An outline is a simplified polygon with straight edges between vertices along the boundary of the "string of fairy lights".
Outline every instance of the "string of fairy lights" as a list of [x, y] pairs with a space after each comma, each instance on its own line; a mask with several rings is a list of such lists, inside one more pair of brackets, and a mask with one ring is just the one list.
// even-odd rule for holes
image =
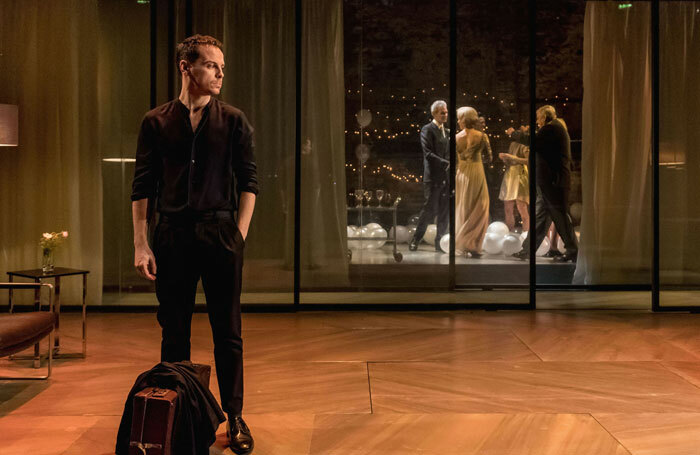
[[[392, 168], [394, 167], [384, 164], [379, 166], [368, 168], [366, 164], [362, 166], [367, 172], [373, 175], [383, 175], [388, 176], [396, 180], [407, 183], [419, 183], [422, 179], [422, 175], [415, 175], [411, 173], [407, 173], [404, 175], [399, 174]], [[346, 167], [353, 173], [357, 173], [358, 171], [357, 167], [352, 163], [346, 163]]]
[[[411, 116], [418, 108], [418, 103], [425, 105], [422, 100], [437, 90], [434, 86], [429, 89], [420, 89], [412, 94], [389, 94], [386, 100], [375, 104], [392, 104], [397, 102], [402, 104], [409, 103], [410, 112], [400, 113], [389, 113], [374, 109], [368, 109], [372, 116], [372, 123], [364, 128], [357, 125], [355, 129], [344, 130], [346, 136], [360, 137], [361, 142], [368, 141], [374, 143], [386, 141], [395, 141], [415, 136], [421, 129], [421, 124], [416, 122]], [[503, 118], [515, 114], [516, 117], [518, 112], [508, 112], [498, 116], [485, 116], [485, 122], [498, 125], [493, 128], [486, 124], [485, 129], [490, 139], [495, 140], [508, 139], [505, 130], [509, 127], [517, 127], [522, 124], [521, 120]], [[361, 170], [371, 175], [388, 177], [400, 182], [411, 183], [417, 183], [422, 181], [422, 175], [416, 175], [409, 172], [400, 173], [391, 166], [386, 164], [369, 167], [364, 163]], [[515, 108], [515, 103], [486, 92], [475, 94], [463, 90], [460, 101], [473, 100], [472, 104], [486, 103], [490, 106], [496, 105], [502, 109], [511, 110]], [[565, 94], [543, 99], [545, 103], [557, 103], [565, 107], [570, 100], [569, 95]], [[356, 94], [371, 98], [370, 94], [374, 94], [375, 90], [361, 84], [363, 89], [347, 89], [347, 95]], [[347, 170], [353, 173], [359, 172], [356, 162], [347, 162], [346, 166]], [[431, 116], [427, 109], [423, 109], [421, 114], [427, 117]], [[491, 169], [495, 167], [493, 163], [487, 166]], [[503, 172], [508, 166], [500, 166]], [[568, 93], [568, 87], [564, 87], [564, 91]], [[442, 87], [446, 88], [447, 84], [443, 82]]]

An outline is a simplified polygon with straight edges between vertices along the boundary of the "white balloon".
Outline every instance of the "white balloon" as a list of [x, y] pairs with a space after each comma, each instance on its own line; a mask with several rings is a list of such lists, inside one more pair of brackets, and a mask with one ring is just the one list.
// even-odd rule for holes
[[558, 237], [557, 248], [560, 252], [565, 253], [566, 249], [565, 248], [564, 243], [561, 237]]
[[539, 247], [536, 252], [536, 256], [542, 256], [548, 252], [549, 250], [550, 243], [549, 238], [545, 237], [542, 243]]
[[367, 244], [366, 248], [371, 249], [381, 248], [386, 242], [387, 236], [387, 231], [380, 227], [375, 229], [370, 230], [369, 235], [370, 238], [377, 239], [376, 241], [372, 240], [366, 242]]
[[380, 224], [373, 222], [365, 225], [365, 227], [371, 230], [381, 228], [383, 227]]
[[491, 232], [486, 234], [484, 238], [483, 245], [483, 250], [488, 254], [493, 255], [497, 255], [501, 253], [502, 249], [502, 243], [503, 235], [496, 233]]
[[[370, 231], [366, 226], [361, 226], [363, 227], [358, 227], [355, 231], [355, 239], [360, 237], [365, 238], [369, 237]], [[353, 244], [350, 248], [360, 249], [364, 249], [368, 248], [368, 240], [355, 240], [348, 242]]]
[[393, 226], [389, 233], [389, 237], [396, 240], [397, 244], [408, 243], [410, 240], [409, 231], [407, 227], [401, 225], [397, 225], [396, 230], [396, 235], [395, 235]]
[[440, 247], [444, 253], [449, 253], [450, 241], [450, 236], [449, 234], [445, 234], [441, 239], [439, 245], [440, 243]]
[[519, 237], [522, 245], [523, 241], [524, 242], [527, 237], [528, 233], [528, 231], [525, 231], [521, 233]]
[[367, 109], [362, 109], [355, 114], [358, 124], [362, 127], [366, 127], [371, 123], [372, 119], [372, 113]]
[[423, 238], [423, 241], [433, 246], [437, 235], [437, 228], [436, 224], [429, 224], [427, 227], [426, 231]]
[[505, 223], [497, 221], [490, 224], [487, 229], [487, 233], [494, 233], [503, 236], [509, 233], [510, 231], [508, 227]]
[[357, 240], [349, 240], [359, 236], [359, 229], [353, 225], [349, 225], [347, 228], [348, 248], [357, 249], [361, 248], [361, 242]]
[[522, 242], [519, 236], [515, 234], [507, 234], [502, 238], [501, 243], [501, 248], [504, 255], [509, 256], [521, 250], [521, 246]]

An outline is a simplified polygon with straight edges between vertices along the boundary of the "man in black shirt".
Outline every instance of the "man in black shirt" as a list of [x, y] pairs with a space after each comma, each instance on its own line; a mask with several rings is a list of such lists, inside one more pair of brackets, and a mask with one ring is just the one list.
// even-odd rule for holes
[[[208, 36], [194, 35], [177, 46], [177, 63], [183, 81], [179, 98], [151, 110], [144, 117], [139, 135], [132, 195], [135, 255], [135, 266], [140, 275], [155, 282], [159, 305], [157, 318], [162, 328], [161, 360], [171, 362], [190, 360], [190, 334], [197, 284], [201, 277], [214, 341], [214, 353], [222, 405], [229, 418], [229, 433], [231, 448], [236, 454], [247, 454], [253, 451], [253, 439], [242, 417], [243, 379], [240, 299], [244, 245], [258, 192], [252, 128], [241, 111], [214, 98], [220, 91], [224, 74], [224, 60], [220, 41]], [[154, 202], [160, 218], [154, 234], [152, 251], [147, 242], [147, 215], [149, 200]]]
[[[538, 127], [535, 146], [536, 182], [537, 190], [535, 228], [535, 241], [538, 246], [542, 243], [551, 223], [554, 222], [557, 231], [563, 240], [566, 251], [564, 255], [554, 257], [553, 262], [576, 262], [578, 251], [578, 243], [568, 211], [568, 204], [571, 180], [571, 163], [570, 138], [564, 122], [557, 117], [554, 107], [547, 105], [538, 109], [536, 119]], [[529, 145], [530, 137], [529, 132], [523, 129], [519, 131], [510, 128], [505, 132], [519, 143]], [[529, 232], [521, 251], [512, 255], [520, 259], [528, 259], [531, 237]]]
[[448, 114], [446, 102], [442, 100], [437, 100], [431, 106], [432, 121], [422, 127], [420, 135], [421, 145], [423, 152], [424, 172], [423, 176], [424, 204], [419, 216], [415, 232], [409, 244], [409, 251], [416, 251], [424, 235], [428, 225], [437, 217], [437, 232], [434, 243], [436, 251], [441, 251], [440, 242], [442, 236], [449, 230], [449, 182], [448, 177], [449, 161], [449, 131], [445, 127]]

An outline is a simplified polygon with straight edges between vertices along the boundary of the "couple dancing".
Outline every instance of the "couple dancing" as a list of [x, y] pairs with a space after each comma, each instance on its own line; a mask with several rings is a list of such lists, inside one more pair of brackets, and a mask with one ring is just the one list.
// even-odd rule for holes
[[[483, 153], [491, 159], [491, 148], [487, 135], [479, 130], [479, 118], [476, 110], [471, 107], [460, 107], [457, 111], [457, 120], [460, 131], [455, 135], [457, 158], [457, 164], [455, 186], [456, 201], [455, 210], [455, 249], [473, 257], [479, 257], [489, 220], [489, 198], [485, 175], [481, 157]], [[420, 135], [424, 161], [424, 194], [425, 200], [414, 235], [409, 244], [409, 250], [415, 251], [424, 235], [428, 224], [437, 216], [437, 234], [435, 240], [436, 251], [440, 251], [439, 241], [447, 232], [449, 225], [449, 131], [444, 127], [448, 116], [447, 103], [439, 99], [432, 104], [431, 109], [433, 120], [422, 128]]]

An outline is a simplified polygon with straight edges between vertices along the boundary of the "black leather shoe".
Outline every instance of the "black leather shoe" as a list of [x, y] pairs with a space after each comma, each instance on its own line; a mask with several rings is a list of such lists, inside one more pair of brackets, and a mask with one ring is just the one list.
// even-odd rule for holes
[[551, 258], [562, 256], [562, 253], [558, 250], [551, 249], [548, 251], [542, 257]]
[[564, 253], [563, 255], [556, 257], [553, 258], [553, 262], [559, 263], [563, 263], [570, 262], [576, 263], [577, 259], [577, 253]]
[[476, 259], [477, 258], [481, 258], [483, 255], [479, 252], [477, 251], [467, 250], [469, 257]]
[[229, 446], [234, 453], [238, 455], [248, 455], [253, 451], [254, 445], [254, 441], [249, 429], [244, 421], [242, 417], [238, 416], [228, 420], [228, 426]]
[[516, 253], [512, 254], [512, 258], [513, 257], [517, 259], [522, 260], [524, 261], [529, 259], [529, 253], [527, 250], [523, 249], [522, 250]]
[[415, 239], [412, 239], [409, 244], [409, 251], [416, 251], [418, 248], [418, 242], [415, 241]]

